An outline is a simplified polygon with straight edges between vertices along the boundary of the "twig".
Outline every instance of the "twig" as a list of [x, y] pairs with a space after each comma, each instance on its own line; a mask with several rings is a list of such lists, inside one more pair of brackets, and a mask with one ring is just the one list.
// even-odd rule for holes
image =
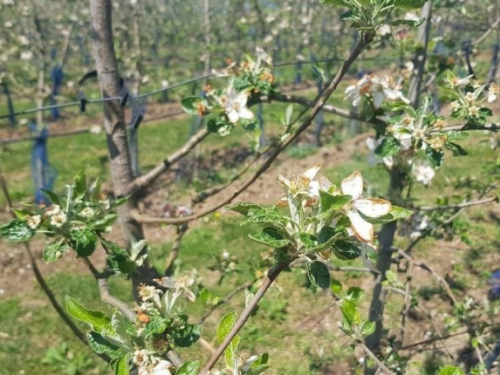
[[[77, 327], [58, 302], [54, 294], [46, 282], [39, 268], [28, 242], [24, 242], [23, 244], [30, 260], [31, 268], [32, 268], [36, 279], [41, 288], [49, 300], [52, 306], [60, 317], [76, 336], [84, 345], [88, 346], [88, 342], [84, 333]], [[8, 187], [2, 172], [0, 170], [0, 185], [8, 206], [9, 211], [14, 219], [15, 215], [13, 211], [13, 203], [9, 192]], [[98, 354], [103, 360], [109, 363], [111, 359], [107, 354]]]
[[83, 260], [86, 264], [91, 272], [98, 282], [99, 289], [101, 298], [102, 301], [118, 309], [130, 322], [135, 323], [136, 321], [136, 313], [124, 302], [112, 295], [110, 289], [108, 282], [108, 278], [114, 273], [108, 269], [103, 272], [99, 272], [90, 260], [86, 257], [83, 258]]
[[316, 116], [320, 112], [331, 95], [337, 88], [340, 82], [352, 64], [365, 48], [371, 41], [373, 36], [370, 34], [362, 34], [355, 48], [349, 57], [343, 64], [335, 77], [324, 91], [320, 95], [315, 104], [300, 126], [295, 132], [283, 141], [283, 142], [268, 158], [255, 173], [255, 174], [225, 199], [223, 199], [218, 203], [211, 207], [192, 215], [180, 218], [156, 218], [142, 215], [137, 210], [131, 213], [133, 218], [140, 223], [145, 224], [166, 224], [177, 225], [196, 220], [221, 208], [231, 202], [256, 181], [272, 164], [274, 160], [308, 128]]
[[454, 205], [440, 206], [429, 207], [429, 206], [419, 208], [420, 211], [431, 211], [448, 210], [452, 210], [461, 209], [473, 206], [482, 205], [494, 202], [498, 202], [498, 198], [496, 197], [491, 197], [482, 199], [479, 200], [466, 202]]
[[480, 43], [485, 39], [489, 36], [488, 35], [500, 25], [500, 16], [489, 28], [482, 36], [472, 42], [472, 45], [476, 45]]
[[171, 167], [175, 163], [181, 159], [186, 155], [208, 136], [211, 133], [205, 128], [203, 128], [194, 135], [179, 149], [147, 173], [135, 179], [129, 187], [130, 193], [135, 193], [148, 186], [158, 178], [163, 173]]
[[283, 270], [288, 267], [289, 263], [280, 263], [270, 269], [259, 289], [250, 302], [242, 312], [238, 318], [230, 332], [202, 370], [201, 375], [207, 375], [220, 357], [249, 318], [252, 312], [274, 281]]
[[386, 375], [390, 375], [395, 374], [385, 366], [383, 362], [381, 362], [375, 354], [361, 341], [357, 343], [365, 352], [377, 365], [381, 370], [385, 372]]
[[177, 259], [180, 251], [181, 243], [182, 245], [182, 240], [188, 229], [187, 224], [177, 228], [177, 234], [165, 264], [165, 276], [171, 276], [173, 272], [173, 268], [175, 260]]
[[211, 307], [208, 312], [205, 313], [199, 321], [198, 323], [199, 325], [203, 324], [214, 311], [222, 305], [228, 303], [235, 295], [249, 287], [253, 285], [257, 280], [251, 280], [253, 281], [248, 281], [243, 284], [232, 291], [222, 299], [212, 306]]

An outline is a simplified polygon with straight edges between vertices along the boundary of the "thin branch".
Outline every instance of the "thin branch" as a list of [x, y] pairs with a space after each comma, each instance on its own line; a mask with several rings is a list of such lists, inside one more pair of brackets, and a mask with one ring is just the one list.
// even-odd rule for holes
[[181, 243], [182, 245], [182, 240], [188, 229], [187, 224], [177, 228], [177, 234], [168, 257], [165, 264], [165, 276], [171, 276], [173, 272], [173, 266], [175, 261], [178, 257], [180, 251]]
[[229, 302], [235, 295], [244, 290], [247, 288], [251, 287], [257, 280], [251, 280], [253, 281], [248, 281], [238, 287], [232, 291], [222, 299], [220, 300], [210, 308], [208, 312], [205, 313], [199, 321], [198, 324], [200, 325], [204, 323], [211, 315], [216, 309], [225, 304]]
[[316, 116], [320, 112], [331, 95], [337, 88], [340, 82], [352, 64], [365, 48], [365, 46], [371, 42], [372, 36], [367, 34], [362, 34], [357, 45], [347, 60], [343, 64], [335, 77], [324, 91], [320, 95], [315, 104], [298, 129], [291, 135], [283, 141], [283, 142], [268, 158], [255, 173], [255, 174], [225, 199], [221, 200], [221, 202], [204, 210], [192, 215], [180, 218], [157, 218], [141, 215], [137, 210], [131, 213], [133, 218], [140, 223], [145, 224], [168, 224], [177, 225], [196, 220], [221, 208], [231, 202], [250, 186], [272, 165], [273, 161], [309, 127]]
[[420, 207], [419, 210], [422, 211], [431, 211], [452, 210], [456, 210], [474, 206], [482, 205], [494, 202], [498, 202], [498, 198], [496, 197], [491, 197], [482, 199], [479, 200], [466, 202], [454, 205], [440, 206], [428, 207], [430, 206]]
[[358, 344], [365, 352], [377, 365], [382, 371], [384, 371], [386, 375], [390, 375], [394, 374], [392, 371], [387, 368], [384, 364], [361, 340]]
[[500, 16], [489, 28], [482, 36], [472, 42], [472, 45], [476, 45], [480, 43], [488, 37], [490, 33], [494, 30], [499, 26], [500, 26]]
[[93, 264], [86, 256], [83, 260], [86, 264], [91, 272], [98, 282], [99, 289], [101, 298], [102, 301], [118, 309], [127, 319], [133, 323], [137, 322], [136, 321], [136, 314], [127, 304], [111, 294], [111, 291], [108, 283], [108, 279], [113, 273], [108, 269], [103, 272], [99, 272]]
[[[58, 302], [54, 294], [46, 282], [39, 268], [28, 242], [23, 242], [24, 246], [30, 260], [30, 264], [36, 279], [41, 288], [46, 295], [53, 308], [54, 308], [59, 316], [75, 335], [84, 345], [88, 346], [86, 335], [81, 331], [66, 313], [63, 308]], [[13, 203], [9, 192], [8, 187], [2, 172], [0, 170], [0, 185], [8, 206], [9, 211], [14, 219], [15, 215], [13, 211]], [[109, 363], [111, 359], [107, 354], [98, 354], [103, 360]]]
[[208, 136], [210, 133], [205, 127], [195, 134], [179, 149], [147, 173], [135, 179], [129, 187], [130, 192], [134, 193], [148, 186], [156, 180], [160, 175], [166, 171], [175, 163], [181, 159], [186, 155]]
[[238, 318], [230, 332], [202, 370], [200, 375], [207, 375], [213, 367], [237, 334], [245, 324], [249, 318], [252, 312], [274, 281], [283, 270], [288, 267], [289, 263], [280, 263], [270, 269], [259, 289], [250, 302], [242, 312]]

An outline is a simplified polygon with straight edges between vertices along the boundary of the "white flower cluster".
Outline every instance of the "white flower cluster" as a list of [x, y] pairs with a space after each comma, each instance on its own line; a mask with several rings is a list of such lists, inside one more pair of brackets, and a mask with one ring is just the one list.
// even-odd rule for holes
[[170, 375], [175, 373], [175, 369], [171, 362], [156, 356], [151, 352], [145, 349], [144, 349], [134, 351], [133, 361], [138, 367], [138, 375]]
[[388, 77], [382, 80], [372, 74], [364, 76], [357, 84], [349, 86], [345, 91], [346, 97], [352, 101], [354, 106], [358, 108], [365, 98], [371, 98], [375, 109], [380, 108], [384, 101], [387, 100], [391, 101], [400, 100], [408, 104], [410, 100], [406, 99], [401, 91], [402, 87], [394, 82], [392, 78]]

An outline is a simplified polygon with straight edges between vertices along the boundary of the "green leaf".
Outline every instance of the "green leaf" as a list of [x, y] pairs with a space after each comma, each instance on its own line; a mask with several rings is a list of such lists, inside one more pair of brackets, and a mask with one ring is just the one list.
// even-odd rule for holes
[[43, 254], [43, 260], [47, 263], [48, 263], [52, 262], [61, 258], [65, 252], [69, 250], [69, 246], [64, 242], [59, 241], [51, 243], [45, 247]]
[[229, 205], [225, 206], [225, 209], [233, 211], [241, 214], [246, 217], [251, 209], [262, 209], [262, 207], [258, 205], [250, 203], [235, 203], [237, 204]]
[[13, 243], [25, 242], [30, 240], [35, 234], [35, 231], [31, 229], [25, 221], [20, 219], [14, 219], [5, 224], [0, 227], [0, 236], [4, 238], [7, 241]]
[[262, 225], [267, 227], [271, 226], [276, 228], [278, 224], [282, 226], [286, 225], [288, 220], [282, 215], [275, 206], [269, 207], [270, 208], [256, 206], [258, 207], [248, 209], [247, 218], [244, 223], [253, 223]]
[[375, 322], [365, 321], [362, 326], [361, 331], [361, 333], [363, 337], [367, 337], [368, 336], [375, 332], [376, 327], [376, 323]]
[[151, 337], [154, 335], [164, 333], [168, 327], [170, 322], [170, 320], [168, 320], [156, 315], [152, 315], [154, 316], [150, 316], [151, 320], [145, 325], [143, 333], [145, 338]]
[[[229, 333], [233, 327], [236, 320], [237, 313], [233, 312], [224, 316], [221, 321], [217, 330], [217, 338], [220, 345]], [[241, 339], [236, 335], [228, 346], [225, 351], [225, 360], [228, 367], [233, 368], [236, 353], [240, 340]]]
[[351, 201], [352, 197], [348, 195], [333, 195], [327, 192], [321, 191], [320, 190], [321, 212], [330, 212], [336, 210], [340, 210], [343, 206]]
[[269, 246], [273, 248], [281, 248], [286, 246], [291, 242], [283, 236], [277, 229], [272, 227], [268, 227], [263, 229], [259, 234], [253, 235], [249, 235], [250, 238], [256, 242]]
[[74, 178], [74, 186], [72, 194], [74, 200], [75, 199], [80, 199], [84, 197], [87, 189], [87, 183], [86, 179], [85, 170], [81, 170]]
[[344, 260], [352, 260], [358, 258], [361, 254], [361, 249], [355, 244], [348, 241], [340, 240], [333, 243], [333, 249], [335, 254], [339, 259]]
[[200, 367], [200, 363], [197, 359], [197, 361], [193, 361], [184, 363], [175, 373], [175, 375], [198, 375], [199, 373]]
[[309, 262], [307, 266], [308, 275], [309, 279], [313, 285], [325, 289], [329, 288], [331, 282], [330, 273], [327, 266], [323, 262], [317, 261]]
[[342, 285], [340, 281], [336, 279], [331, 279], [331, 283], [330, 287], [331, 291], [335, 294], [340, 294], [342, 290]]
[[121, 197], [112, 201], [110, 205], [111, 208], [117, 207], [122, 205], [126, 203], [129, 198], [129, 196], [124, 196], [126, 197]]
[[342, 301], [340, 306], [343, 317], [348, 326], [352, 328], [354, 326], [358, 325], [360, 322], [361, 318], [356, 306], [356, 303], [351, 300], [347, 299], [342, 300]]
[[86, 228], [82, 230], [70, 230], [70, 237], [68, 242], [71, 247], [76, 251], [79, 257], [87, 257], [91, 255], [95, 251], [97, 244], [98, 238], [96, 234], [91, 230]]
[[87, 336], [89, 345], [96, 353], [101, 354], [107, 354], [112, 357], [116, 356], [119, 347], [109, 342], [102, 337], [99, 333], [93, 331], [87, 334]]
[[237, 315], [236, 312], [232, 312], [225, 315], [220, 322], [217, 331], [217, 340], [220, 345], [223, 341], [224, 341], [225, 337], [229, 334], [236, 320]]
[[441, 166], [442, 164], [443, 157], [444, 155], [442, 151], [437, 151], [430, 147], [427, 147], [426, 151], [425, 151], [427, 158], [429, 161], [432, 167], [436, 168]]
[[363, 298], [364, 294], [364, 290], [358, 287], [350, 287], [347, 292], [346, 297], [346, 299], [352, 301], [357, 304]]
[[454, 366], [448, 365], [450, 366], [446, 366], [440, 369], [439, 374], [440, 375], [465, 375], [465, 373], [461, 368]]
[[413, 213], [412, 211], [402, 207], [398, 206], [392, 205], [391, 212], [386, 215], [376, 218], [371, 218], [366, 216], [362, 214], [361, 215], [365, 220], [373, 224], [383, 224], [402, 219], [406, 218], [412, 215]]
[[412, 9], [421, 8], [425, 4], [426, 0], [395, 0], [394, 5], [398, 8]]
[[39, 189], [46, 195], [47, 195], [53, 204], [56, 205], [62, 206], [59, 197], [53, 191], [44, 189]]
[[188, 347], [192, 345], [198, 341], [201, 336], [201, 326], [197, 324], [187, 324], [187, 322], [184, 326], [180, 327], [175, 327], [171, 334], [174, 339], [175, 344], [180, 347]]
[[108, 227], [112, 226], [116, 221], [118, 219], [118, 215], [115, 213], [111, 213], [106, 215], [102, 218], [92, 223], [91, 224], [92, 228], [98, 230], [104, 230]]
[[82, 305], [75, 299], [69, 296], [66, 296], [66, 309], [69, 315], [76, 319], [84, 322], [90, 324], [93, 330], [99, 333], [110, 324], [110, 320], [103, 312], [91, 310], [86, 308]]
[[116, 273], [128, 274], [136, 269], [136, 264], [130, 257], [127, 251], [117, 244], [113, 242], [105, 240], [100, 240], [103, 246], [108, 254], [106, 261], [108, 266]]
[[379, 155], [381, 157], [387, 157], [395, 154], [399, 152], [400, 148], [400, 145], [398, 141], [394, 138], [390, 137], [391, 138], [384, 138], [380, 144], [375, 150], [375, 154]]
[[114, 368], [114, 374], [117, 375], [129, 375], [129, 370], [127, 356], [123, 356], [118, 358], [112, 363], [112, 367]]
[[249, 368], [245, 374], [246, 375], [258, 375], [262, 373], [271, 367], [268, 363], [269, 357], [268, 353], [264, 353], [252, 362]]
[[181, 104], [183, 110], [187, 113], [191, 115], [201, 115], [200, 110], [199, 110], [201, 106], [205, 107], [204, 100], [203, 98], [199, 97], [189, 97], [182, 99]]
[[453, 156], [467, 156], [468, 154], [466, 150], [465, 150], [459, 145], [455, 143], [449, 142], [448, 141], [445, 145], [445, 146], [448, 150], [452, 151]]

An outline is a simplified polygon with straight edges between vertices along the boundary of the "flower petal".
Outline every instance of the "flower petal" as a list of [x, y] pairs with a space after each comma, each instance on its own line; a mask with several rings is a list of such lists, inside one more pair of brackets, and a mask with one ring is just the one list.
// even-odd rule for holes
[[363, 190], [363, 180], [362, 176], [359, 171], [355, 171], [355, 172], [341, 182], [341, 187], [343, 195], [348, 195], [352, 196], [354, 200], [358, 199], [362, 194]]
[[229, 121], [234, 124], [235, 123], [237, 123], [240, 117], [238, 112], [237, 111], [233, 109], [233, 110], [228, 111], [227, 114]]
[[370, 198], [371, 199], [360, 199], [356, 200], [353, 204], [354, 208], [360, 212], [364, 215], [371, 218], [377, 218], [383, 216], [387, 214], [391, 211], [392, 206], [390, 202], [386, 200]]
[[254, 117], [254, 113], [250, 110], [247, 108], [241, 108], [239, 111], [239, 117], [243, 118], [244, 119], [253, 119]]
[[362, 218], [358, 212], [354, 211], [347, 211], [347, 215], [350, 220], [352, 229], [355, 235], [360, 241], [367, 242], [371, 242], [374, 238], [373, 225]]
[[310, 180], [313, 180], [320, 169], [322, 165], [318, 164], [313, 167], [307, 170], [303, 173], [303, 176]]

